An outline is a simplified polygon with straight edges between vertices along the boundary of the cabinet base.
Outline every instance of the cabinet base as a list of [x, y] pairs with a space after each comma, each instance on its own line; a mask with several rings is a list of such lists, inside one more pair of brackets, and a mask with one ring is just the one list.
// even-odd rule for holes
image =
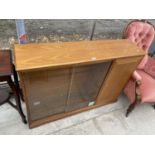
[[63, 118], [76, 114], [82, 112], [93, 109], [98, 107], [103, 106], [107, 104], [111, 104], [115, 102], [116, 102], [116, 100], [114, 101], [110, 101], [106, 103], [101, 104], [97, 104], [90, 106], [86, 107], [76, 110], [70, 112], [57, 114], [52, 116], [48, 116], [48, 117], [33, 121], [29, 122], [29, 128], [31, 129], [47, 123]]

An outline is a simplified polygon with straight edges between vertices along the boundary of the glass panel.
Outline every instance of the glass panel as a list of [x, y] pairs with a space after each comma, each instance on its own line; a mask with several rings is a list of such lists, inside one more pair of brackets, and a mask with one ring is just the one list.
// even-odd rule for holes
[[70, 81], [71, 74], [71, 70], [69, 68], [67, 69], [58, 69], [46, 71], [42, 71], [26, 73], [26, 78], [25, 83], [28, 95], [28, 102], [30, 110], [32, 120], [37, 120], [37, 119], [63, 112], [65, 111], [65, 106], [67, 103], [68, 92]]
[[67, 104], [66, 111], [70, 111], [81, 108], [93, 103], [95, 100], [97, 96], [102, 83], [105, 77], [110, 66], [111, 62], [106, 62], [102, 63], [94, 64], [78, 66], [73, 67], [70, 87], [68, 100]]

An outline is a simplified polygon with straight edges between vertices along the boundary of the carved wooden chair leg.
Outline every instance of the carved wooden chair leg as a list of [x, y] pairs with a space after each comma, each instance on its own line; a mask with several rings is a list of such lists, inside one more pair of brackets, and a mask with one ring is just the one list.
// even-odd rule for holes
[[137, 104], [138, 103], [141, 101], [140, 89], [139, 88], [140, 82], [139, 84], [136, 80], [135, 85], [135, 100], [128, 108], [126, 112], [126, 117], [128, 117], [129, 113], [131, 113]]
[[126, 112], [126, 117], [128, 117], [129, 113], [131, 113], [135, 107], [137, 103], [137, 100], [135, 100], [135, 102], [131, 104], [128, 108]]
[[18, 77], [17, 72], [16, 72], [14, 64], [13, 65], [13, 74], [16, 86], [19, 94], [22, 100], [23, 102], [24, 100], [23, 93], [19, 86]]
[[[17, 109], [21, 117], [23, 122], [26, 124], [27, 123], [26, 118], [22, 110], [20, 99], [20, 97], [18, 93], [18, 91], [16, 87], [16, 84], [15, 86], [11, 78], [12, 77], [8, 77], [7, 83], [8, 81], [8, 83], [15, 95], [16, 105], [17, 108], [14, 109]], [[13, 106], [10, 102], [9, 104], [14, 107], [14, 104]]]
[[155, 104], [154, 104], [152, 106], [155, 110]]

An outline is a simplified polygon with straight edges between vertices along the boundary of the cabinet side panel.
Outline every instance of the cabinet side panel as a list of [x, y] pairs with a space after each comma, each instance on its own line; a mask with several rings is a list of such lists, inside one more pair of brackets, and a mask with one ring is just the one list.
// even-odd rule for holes
[[26, 89], [27, 88], [25, 84], [26, 80], [25, 75], [25, 73], [23, 73], [19, 72], [18, 75], [19, 73], [20, 82], [20, 86], [22, 89], [23, 97], [26, 104], [27, 112], [27, 114], [29, 125], [33, 122], [31, 120], [30, 109], [28, 103], [28, 94], [27, 96], [28, 92]]
[[136, 69], [136, 67], [139, 63], [142, 58], [143, 57], [134, 57], [132, 58], [125, 58], [114, 60], [112, 64], [108, 74], [104, 82], [97, 98], [96, 104], [100, 104], [112, 102], [116, 101], [119, 94], [120, 94], [124, 87], [127, 82], [135, 69]]

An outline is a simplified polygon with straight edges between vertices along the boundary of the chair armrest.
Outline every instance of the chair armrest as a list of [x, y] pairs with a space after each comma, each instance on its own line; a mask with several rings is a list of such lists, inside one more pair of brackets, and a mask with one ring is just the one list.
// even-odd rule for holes
[[132, 75], [132, 79], [136, 81], [138, 85], [140, 85], [142, 80], [142, 77], [137, 73], [139, 72], [135, 71], [134, 72]]
[[155, 58], [149, 57], [148, 56], [148, 60], [144, 68], [145, 73], [146, 73], [151, 76], [151, 77], [155, 79]]

